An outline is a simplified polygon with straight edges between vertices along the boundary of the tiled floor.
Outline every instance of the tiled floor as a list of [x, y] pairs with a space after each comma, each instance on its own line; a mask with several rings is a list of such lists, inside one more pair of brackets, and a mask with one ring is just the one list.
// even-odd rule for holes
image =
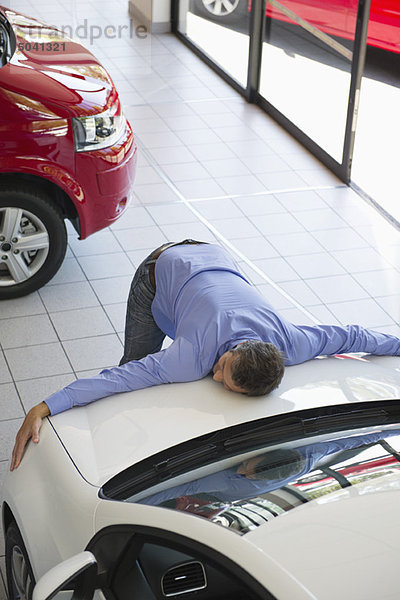
[[[296, 322], [358, 323], [400, 335], [400, 233], [351, 190], [347, 188], [266, 115], [244, 101], [172, 35], [130, 36], [126, 33], [114, 41], [102, 36], [92, 48], [113, 76], [139, 143], [139, 164], [133, 204], [114, 226], [84, 241], [78, 241], [71, 226], [67, 258], [57, 276], [40, 291], [22, 299], [0, 303], [0, 484], [6, 470], [15, 433], [27, 409], [70, 382], [118, 363], [122, 350], [125, 304], [133, 270], [150, 250], [165, 241], [191, 237], [224, 244], [235, 254], [245, 273], [284, 315]], [[18, 0], [11, 3], [11, 7], [61, 25], [93, 24], [123, 26], [129, 24], [126, 0], [113, 0], [111, 18], [107, 0], [71, 2]], [[0, 541], [0, 564], [4, 578], [4, 544]], [[0, 577], [0, 600], [5, 595]]]

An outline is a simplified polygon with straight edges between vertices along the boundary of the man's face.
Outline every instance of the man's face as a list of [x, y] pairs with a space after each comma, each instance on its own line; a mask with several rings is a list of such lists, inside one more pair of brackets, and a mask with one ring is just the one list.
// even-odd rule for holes
[[256, 473], [256, 468], [259, 463], [263, 460], [263, 456], [258, 456], [251, 458], [244, 461], [239, 465], [236, 472], [243, 475], [249, 479], [256, 478], [256, 479], [260, 477]]
[[235, 357], [233, 352], [229, 351], [224, 353], [213, 367], [213, 380], [222, 383], [227, 390], [239, 393], [246, 393], [246, 390], [238, 386], [233, 382], [231, 368]]

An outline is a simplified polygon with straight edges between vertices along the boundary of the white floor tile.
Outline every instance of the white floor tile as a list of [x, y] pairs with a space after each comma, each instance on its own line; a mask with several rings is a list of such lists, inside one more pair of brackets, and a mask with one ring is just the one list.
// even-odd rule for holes
[[273, 194], [262, 195], [258, 194], [257, 195], [251, 196], [244, 195], [233, 199], [235, 203], [247, 216], [254, 215], [266, 215], [276, 213], [286, 213], [286, 210]]
[[192, 211], [184, 204], [180, 203], [181, 204], [175, 204], [152, 206], [148, 206], [148, 211], [155, 223], [159, 225], [179, 223], [187, 223], [196, 220], [196, 218]]
[[100, 336], [93, 338], [78, 340], [77, 339], [65, 342], [64, 345], [65, 351], [75, 371], [81, 371], [89, 369], [100, 369], [112, 365], [117, 365], [122, 355], [122, 345], [117, 335], [112, 333], [112, 335]]
[[155, 248], [167, 241], [161, 230], [157, 225], [152, 227], [145, 227], [138, 229], [127, 229], [116, 231], [115, 234], [120, 244], [124, 251], [128, 251], [143, 248], [151, 247]]
[[187, 146], [191, 148], [193, 145], [204, 144], [212, 144], [217, 143], [220, 141], [217, 135], [210, 129], [204, 126], [203, 128], [199, 129], [191, 129], [179, 131], [177, 133], [178, 138]]
[[63, 283], [69, 283], [81, 281], [85, 280], [85, 276], [81, 269], [77, 260], [73, 258], [66, 258], [63, 263], [60, 269], [54, 277], [50, 281], [47, 285], [51, 285]]
[[132, 276], [125, 276], [121, 277], [117, 277], [113, 278], [111, 284], [109, 278], [94, 280], [92, 282], [92, 286], [99, 300], [102, 305], [128, 301], [127, 300], [132, 278]]
[[227, 192], [214, 180], [210, 178], [201, 180], [178, 182], [176, 186], [179, 192], [188, 200], [193, 199], [216, 197], [225, 196]]
[[44, 401], [52, 394], [58, 391], [71, 383], [76, 379], [72, 372], [64, 375], [58, 375], [47, 377], [26, 380], [17, 382], [16, 386], [24, 408], [27, 413], [34, 405], [35, 405], [42, 401]]
[[12, 381], [11, 373], [10, 372], [5, 359], [3, 351], [0, 351], [0, 384], [6, 383]]
[[50, 343], [25, 348], [11, 349], [5, 351], [5, 355], [11, 372], [13, 377], [16, 381], [62, 374], [66, 374], [71, 372], [71, 367], [60, 343]]
[[398, 295], [400, 288], [400, 273], [392, 269], [387, 269], [385, 270], [375, 271], [364, 273], [355, 273], [354, 277], [365, 289], [371, 296], [375, 298], [383, 296]]
[[314, 231], [323, 230], [325, 236], [325, 230], [344, 228], [346, 224], [334, 211], [328, 208], [320, 209], [321, 210], [308, 211], [296, 213], [296, 217], [301, 224], [309, 231]]
[[337, 302], [342, 302], [361, 299], [368, 297], [368, 294], [365, 289], [358, 284], [350, 275], [339, 275], [339, 276], [315, 278], [307, 280], [307, 283], [322, 301], [327, 304]]
[[275, 282], [281, 282], [285, 281], [298, 280], [299, 278], [297, 274], [283, 258], [272, 258], [270, 259], [255, 260], [254, 264], [264, 272], [266, 276], [273, 280]]
[[276, 310], [280, 311], [284, 309], [293, 308], [294, 306], [292, 301], [282, 294], [276, 289], [271, 285], [267, 283], [264, 283], [256, 286], [258, 290], [274, 308]]
[[52, 313], [51, 318], [58, 335], [61, 341], [82, 338], [87, 338], [100, 335], [109, 334], [114, 332], [113, 328], [107, 316], [102, 307], [97, 307]]
[[258, 178], [263, 185], [264, 185], [266, 189], [276, 191], [282, 191], [289, 190], [295, 188], [304, 188], [308, 186], [301, 177], [296, 173], [292, 171], [280, 171], [282, 172], [264, 173], [258, 174]]
[[[128, 258], [124, 252], [118, 252], [120, 253], [104, 254], [100, 254], [96, 256], [88, 256], [79, 258], [79, 262], [86, 276], [89, 280], [107, 278], [107, 277], [111, 278], [124, 275], [128, 275], [132, 273], [132, 266]], [[133, 236], [137, 228], [133, 228], [132, 230]]]
[[201, 241], [215, 243], [216, 239], [212, 232], [201, 222], [193, 222], [189, 223], [180, 223], [160, 226], [167, 240], [173, 241], [177, 241], [189, 238]]
[[22, 417], [15, 419], [0, 421], [0, 461], [8, 461], [11, 457], [12, 450], [17, 432], [23, 421]]
[[70, 310], [97, 306], [99, 303], [89, 283], [87, 282], [72, 283], [55, 285], [42, 288], [39, 292], [46, 308], [49, 312], [53, 312], [65, 310]]
[[349, 272], [358, 272], [380, 270], [392, 267], [390, 263], [385, 260], [374, 248], [365, 247], [364, 248], [351, 250], [331, 250], [331, 253], [338, 262]]
[[367, 328], [379, 328], [380, 326], [393, 325], [394, 323], [386, 311], [385, 311], [371, 298], [366, 299], [361, 299], [352, 302], [330, 303], [328, 305], [329, 310], [334, 314], [343, 325], [352, 324], [358, 324]]
[[268, 238], [269, 235], [286, 234], [300, 232], [304, 232], [303, 226], [291, 215], [287, 213], [283, 213], [281, 214], [274, 214], [254, 216], [250, 216], [250, 219], [260, 231], [262, 233]]
[[209, 160], [203, 161], [203, 165], [212, 176], [217, 178], [221, 177], [246, 175], [250, 175], [250, 171], [239, 158], [233, 158], [229, 159], [219, 159]]
[[348, 228], [339, 228], [322, 230], [318, 231], [314, 230], [313, 233], [314, 237], [328, 250], [332, 251], [337, 250], [346, 250], [364, 248], [368, 248], [368, 241], [361, 237], [357, 232], [352, 229], [347, 227]]
[[234, 240], [238, 238], [248, 238], [252, 236], [258, 236], [259, 232], [250, 220], [245, 217], [240, 218], [230, 219], [219, 219], [214, 221], [210, 221], [212, 225], [216, 228], [221, 235], [227, 238]]
[[255, 175], [244, 175], [224, 177], [217, 176], [215, 179], [227, 195], [246, 194], [261, 193], [265, 191], [265, 187]]
[[305, 282], [301, 280], [292, 281], [282, 282], [280, 285], [286, 293], [288, 293], [292, 298], [305, 307], [306, 307], [308, 311], [310, 307], [320, 304], [321, 301]]
[[391, 317], [396, 323], [400, 324], [400, 295], [391, 295], [393, 296], [381, 297], [376, 297], [376, 301]]
[[38, 292], [35, 292], [27, 296], [10, 300], [0, 300], [0, 319], [39, 314], [46, 313], [45, 308]]
[[97, 234], [91, 236], [84, 240], [73, 239], [69, 241], [71, 249], [76, 257], [91, 255], [95, 255], [99, 253], [103, 254], [107, 252], [117, 252], [122, 250], [112, 232], [107, 229], [96, 233]]
[[270, 242], [282, 256], [288, 256], [318, 253], [322, 252], [323, 248], [309, 232], [301, 232], [297, 233], [290, 233], [286, 234], [282, 233], [279, 235], [269, 235], [268, 238]]
[[108, 305], [105, 305], [104, 308], [114, 328], [117, 333], [123, 333], [125, 329], [126, 307], [126, 301], [121, 303], [112, 304]]
[[46, 315], [34, 315], [32, 316], [22, 317], [0, 320], [0, 338], [3, 349], [21, 347], [47, 343], [57, 341], [57, 336], [49, 317]]
[[344, 268], [332, 257], [326, 252], [324, 253], [317, 253], [308, 255], [306, 254], [299, 256], [290, 256], [286, 257], [287, 261], [303, 280], [315, 277], [320, 277], [343, 274], [345, 273]]
[[[254, 260], [264, 258], [274, 258], [279, 256], [277, 252], [269, 242], [263, 237], [255, 233], [250, 237], [236, 238], [234, 244], [236, 248], [250, 260]], [[218, 229], [218, 225], [216, 222], [216, 226]]]
[[275, 196], [279, 201], [288, 211], [296, 213], [300, 211], [312, 210], [313, 211], [320, 209], [327, 208], [327, 205], [314, 191], [308, 190], [306, 191], [301, 191], [281, 193], [276, 193]]
[[129, 229], [139, 227], [143, 227], [150, 226], [154, 225], [154, 222], [150, 216], [146, 208], [138, 206], [134, 206], [126, 210], [123, 216], [116, 221], [110, 228], [114, 231], [121, 229]]
[[152, 204], [164, 203], [173, 202], [177, 201], [179, 198], [175, 192], [165, 183], [160, 183], [158, 184], [150, 184], [135, 186], [135, 193], [143, 204], [147, 205]]
[[181, 163], [166, 165], [162, 165], [162, 170], [165, 175], [173, 182], [185, 181], [189, 181], [199, 179], [205, 179], [208, 175], [208, 173], [204, 167], [204, 166], [196, 162], [191, 163]]
[[14, 419], [24, 417], [24, 412], [19, 398], [14, 383], [6, 383], [4, 384], [0, 384], [1, 410], [0, 417], [0, 421], [4, 421], [10, 419]]
[[243, 213], [231, 199], [227, 198], [217, 198], [219, 199], [206, 200], [202, 200], [198, 202], [193, 202], [192, 205], [204, 218], [212, 220], [224, 219], [228, 216], [231, 218], [238, 218], [243, 217]]
[[158, 164], [162, 165], [178, 163], [192, 163], [195, 159], [195, 153], [190, 150], [184, 146], [180, 146], [170, 147], [171, 146], [163, 148], [155, 148], [151, 149], [151, 155]]

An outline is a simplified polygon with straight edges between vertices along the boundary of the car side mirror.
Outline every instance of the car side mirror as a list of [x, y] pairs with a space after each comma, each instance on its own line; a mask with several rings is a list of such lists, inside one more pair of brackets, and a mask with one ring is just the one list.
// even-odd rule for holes
[[94, 594], [97, 571], [97, 562], [95, 557], [90, 551], [84, 551], [60, 563], [51, 569], [41, 577], [35, 586], [33, 591], [32, 600], [50, 600], [59, 592], [67, 587], [69, 583], [76, 579], [73, 586], [74, 591], [72, 600], [92, 600]]

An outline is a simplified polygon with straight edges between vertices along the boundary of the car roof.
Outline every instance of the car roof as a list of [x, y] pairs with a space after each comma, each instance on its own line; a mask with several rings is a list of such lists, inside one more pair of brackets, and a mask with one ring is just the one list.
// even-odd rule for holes
[[91, 484], [99, 487], [118, 473], [145, 458], [195, 437], [248, 421], [305, 409], [373, 400], [400, 399], [400, 359], [392, 357], [374, 357], [360, 358], [353, 355], [348, 357], [319, 358], [287, 369], [280, 387], [268, 396], [260, 397], [249, 397], [228, 391], [209, 377], [196, 382], [167, 384], [105, 398], [85, 407], [78, 407], [50, 418], [51, 422], [68, 453], [83, 477]]

